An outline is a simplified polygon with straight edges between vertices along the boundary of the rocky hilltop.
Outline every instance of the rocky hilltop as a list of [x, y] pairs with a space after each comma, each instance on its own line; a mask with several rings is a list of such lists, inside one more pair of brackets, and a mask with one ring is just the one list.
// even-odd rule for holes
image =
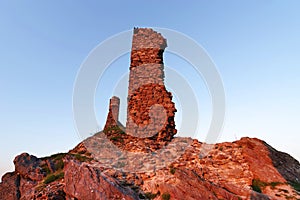
[[2, 178], [0, 185], [0, 200], [30, 200], [35, 199], [66, 200], [128, 200], [147, 199], [168, 200], [172, 199], [187, 200], [230, 199], [234, 200], [247, 199], [275, 199], [300, 199], [300, 166], [299, 162], [287, 154], [276, 150], [265, 142], [259, 139], [246, 137], [234, 142], [227, 142], [215, 144], [207, 144], [191, 138], [174, 137], [177, 132], [174, 118], [176, 110], [175, 105], [172, 101], [172, 94], [168, 92], [164, 84], [164, 73], [163, 52], [167, 46], [166, 39], [160, 34], [151, 29], [134, 28], [129, 79], [127, 121], [125, 127], [118, 121], [120, 100], [117, 96], [111, 98], [105, 129], [86, 139], [67, 153], [60, 153], [48, 157], [40, 158], [24, 153], [14, 158], [15, 171], [5, 174]]
[[255, 138], [243, 138], [237, 141], [215, 144], [210, 152], [201, 158], [201, 147], [208, 145], [192, 139], [192, 144], [180, 158], [166, 167], [150, 172], [126, 172], [112, 168], [103, 167], [99, 161], [95, 160], [82, 142], [68, 153], [55, 154], [49, 157], [40, 158], [24, 153], [14, 159], [15, 171], [4, 175], [0, 184], [0, 200], [9, 200], [50, 199], [54, 200], [67, 199], [89, 200], [98, 199], [179, 199], [253, 199], [300, 199], [300, 163], [288, 155], [276, 150], [263, 141]]

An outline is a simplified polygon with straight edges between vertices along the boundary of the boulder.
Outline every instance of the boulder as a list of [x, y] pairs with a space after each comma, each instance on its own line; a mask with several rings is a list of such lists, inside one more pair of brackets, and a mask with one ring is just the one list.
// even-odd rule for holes
[[45, 176], [45, 174], [40, 166], [42, 160], [32, 155], [30, 155], [27, 153], [22, 153], [22, 154], [18, 156], [14, 159], [15, 171], [25, 178], [28, 178], [34, 181], [38, 181], [42, 180]]

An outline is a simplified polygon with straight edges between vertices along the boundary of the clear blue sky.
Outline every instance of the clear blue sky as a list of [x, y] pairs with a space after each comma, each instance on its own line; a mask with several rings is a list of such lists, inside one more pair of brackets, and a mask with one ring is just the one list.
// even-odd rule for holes
[[[13, 158], [24, 151], [39, 156], [44, 156], [59, 152], [66, 152], [80, 142], [74, 126], [72, 108], [72, 95], [75, 78], [81, 64], [91, 50], [103, 40], [122, 31], [137, 27], [161, 27], [173, 29], [188, 35], [204, 47], [215, 63], [223, 79], [227, 100], [225, 124], [220, 141], [230, 141], [243, 136], [257, 137], [266, 141], [277, 149], [287, 152], [299, 160], [300, 156], [299, 142], [300, 138], [300, 33], [300, 1], [259, 0], [253, 1], [190, 1], [190, 3], [181, 1], [102, 1], [31, 1], [0, 1], [0, 114], [0, 175], [7, 171], [13, 171]], [[168, 63], [177, 64], [170, 55]], [[96, 114], [105, 117], [107, 110]], [[100, 117], [100, 124], [104, 123]]]

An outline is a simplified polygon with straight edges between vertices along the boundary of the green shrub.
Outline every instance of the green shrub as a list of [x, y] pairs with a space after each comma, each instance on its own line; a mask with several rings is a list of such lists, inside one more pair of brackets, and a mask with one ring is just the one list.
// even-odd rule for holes
[[140, 193], [139, 195], [139, 199], [145, 199], [145, 196], [144, 195]]
[[165, 200], [170, 200], [170, 194], [168, 193], [163, 193], [162, 195], [162, 199]]
[[171, 174], [175, 174], [176, 170], [174, 167], [170, 167], [169, 171], [170, 171]]
[[154, 194], [150, 192], [146, 192], [148, 193], [145, 193], [145, 197], [148, 199], [154, 199], [157, 195], [158, 194]]
[[300, 183], [294, 182], [289, 182], [289, 183], [296, 191], [300, 192]]
[[263, 191], [261, 189], [260, 186], [256, 185], [252, 185], [252, 189], [257, 192], [260, 193]]
[[110, 138], [112, 141], [117, 141], [123, 143], [124, 141], [122, 137], [118, 135]]
[[44, 184], [48, 184], [54, 181], [64, 178], [64, 172], [61, 172], [57, 174], [51, 174], [47, 176], [43, 182]]
[[44, 182], [46, 184], [47, 184], [52, 182], [56, 180], [56, 176], [53, 174], [48, 175], [45, 179]]
[[60, 173], [56, 175], [57, 179], [61, 179], [64, 178], [64, 172], [60, 172]]
[[109, 138], [114, 141], [117, 141], [122, 138], [120, 136], [116, 136], [114, 137]]
[[267, 186], [271, 186], [272, 190], [273, 189], [278, 185], [284, 184], [280, 182], [264, 182], [258, 179], [253, 179], [252, 182], [252, 189], [257, 192], [261, 193], [262, 192], [262, 188], [266, 187]]
[[263, 182], [258, 179], [253, 179], [252, 182], [252, 189], [257, 192], [261, 193], [262, 192], [261, 188], [266, 186], [267, 184]]
[[139, 194], [139, 199], [151, 199], [149, 200], [154, 199], [158, 194], [159, 196], [159, 192], [155, 194], [150, 192], [148, 192], [144, 194], [142, 193]]

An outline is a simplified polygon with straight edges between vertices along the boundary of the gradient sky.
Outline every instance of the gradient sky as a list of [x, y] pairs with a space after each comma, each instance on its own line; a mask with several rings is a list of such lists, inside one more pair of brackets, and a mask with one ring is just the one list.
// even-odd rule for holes
[[[279, 150], [287, 152], [299, 160], [300, 156], [300, 104], [300, 1], [259, 0], [239, 1], [192, 1], [188, 3], [183, 1], [109, 1], [105, 2], [95, 1], [33, 1], [11, 1], [0, 1], [0, 89], [1, 93], [0, 104], [0, 176], [7, 171], [13, 171], [13, 158], [24, 151], [39, 156], [44, 156], [59, 152], [65, 152], [74, 147], [81, 139], [76, 132], [73, 119], [72, 104], [73, 85], [80, 66], [91, 50], [101, 42], [114, 34], [137, 27], [160, 27], [172, 29], [184, 33], [199, 43], [208, 53], [216, 65], [222, 77], [226, 95], [226, 119], [220, 141], [232, 141], [244, 136], [256, 137], [264, 140]], [[103, 96], [96, 95], [96, 108], [100, 126], [104, 123], [107, 112], [107, 102], [111, 93]], [[165, 54], [165, 65], [180, 67], [187, 64], [172, 55]], [[129, 57], [125, 55], [113, 64], [122, 66], [124, 70], [128, 69]], [[203, 110], [209, 110], [207, 101], [201, 99]], [[204, 126], [210, 121], [205, 118], [203, 122]]]

